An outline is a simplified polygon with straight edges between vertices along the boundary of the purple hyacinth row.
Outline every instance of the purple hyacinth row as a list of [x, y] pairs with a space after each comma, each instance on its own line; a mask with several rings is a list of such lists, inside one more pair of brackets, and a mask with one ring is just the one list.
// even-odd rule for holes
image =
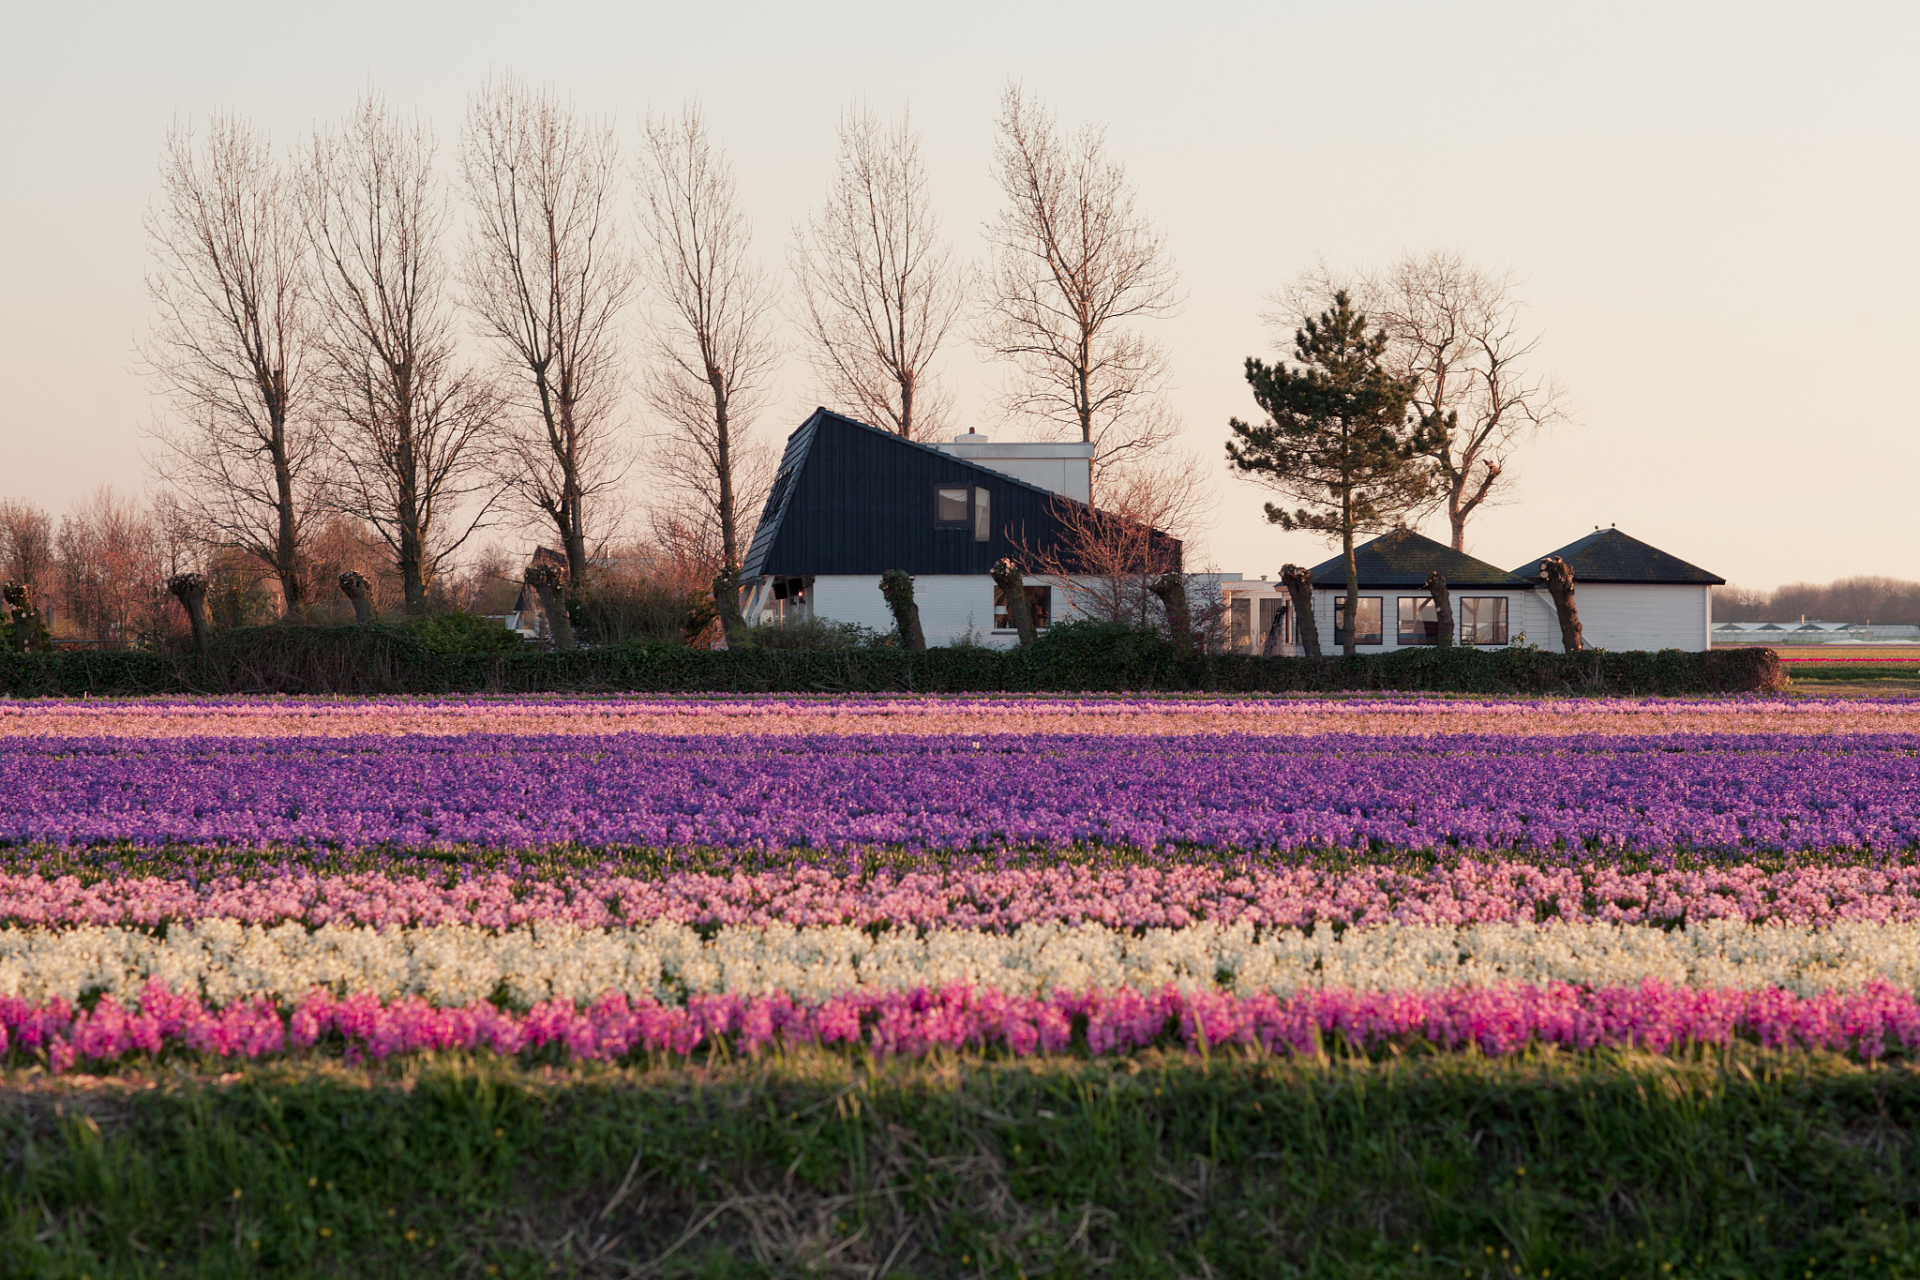
[[1672, 926], [1717, 919], [1810, 926], [1840, 922], [1905, 923], [1920, 921], [1920, 866], [1799, 865], [1779, 872], [1739, 863], [1695, 869], [1624, 869], [1599, 862], [1572, 866], [1466, 859], [1443, 866], [1366, 865], [1337, 870], [1312, 865], [1091, 867], [1067, 866], [900, 871], [884, 866], [853, 877], [811, 867], [757, 873], [565, 873], [547, 879], [473, 868], [455, 878], [378, 871], [318, 873], [293, 867], [244, 874], [118, 875], [85, 884], [76, 877], [0, 872], [0, 925], [52, 927], [91, 925], [144, 927], [224, 917], [250, 924], [360, 925], [378, 928], [459, 925], [504, 929], [544, 922], [600, 929], [660, 919], [690, 925], [873, 926], [1006, 932], [1028, 924], [1091, 923], [1122, 929], [1182, 927], [1200, 920], [1272, 928], [1308, 928], [1316, 924], [1458, 926], [1542, 921]]
[[1158, 851], [1180, 846], [1233, 851], [1390, 848], [1543, 851], [1909, 849], [1920, 841], [1920, 734], [1609, 736], [1460, 735], [1442, 738], [1068, 735], [715, 737], [621, 734], [594, 737], [477, 735], [447, 737], [117, 739], [16, 737], [0, 743], [0, 842], [74, 848], [115, 842], [143, 846], [534, 849], [554, 846], [675, 848], [966, 851], [1096, 845]]
[[1323, 990], [1284, 997], [1167, 990], [1064, 993], [1031, 999], [961, 986], [937, 991], [851, 993], [812, 1005], [783, 996], [697, 996], [681, 1007], [612, 993], [585, 1008], [551, 1000], [520, 1014], [485, 1004], [440, 1009], [414, 997], [387, 1002], [365, 993], [339, 999], [317, 989], [288, 1010], [260, 997], [215, 1009], [155, 982], [133, 1008], [106, 997], [86, 1012], [58, 999], [39, 1005], [0, 997], [0, 1056], [45, 1064], [56, 1072], [178, 1050], [223, 1058], [251, 1059], [317, 1049], [343, 1049], [350, 1062], [425, 1051], [560, 1052], [572, 1060], [620, 1060], [639, 1052], [687, 1054], [725, 1042], [736, 1052], [753, 1053], [774, 1043], [856, 1045], [882, 1055], [918, 1055], [933, 1049], [996, 1049], [1018, 1055], [1065, 1052], [1079, 1045], [1094, 1054], [1124, 1053], [1163, 1044], [1197, 1050], [1246, 1045], [1277, 1053], [1313, 1054], [1341, 1044], [1363, 1051], [1419, 1045], [1506, 1055], [1536, 1044], [1579, 1050], [1625, 1046], [1658, 1052], [1744, 1040], [1775, 1048], [1831, 1049], [1870, 1060], [1920, 1051], [1920, 1001], [1887, 985], [1807, 998], [1783, 991], [1696, 990], [1653, 983], [1591, 990], [1563, 984], [1388, 993]]

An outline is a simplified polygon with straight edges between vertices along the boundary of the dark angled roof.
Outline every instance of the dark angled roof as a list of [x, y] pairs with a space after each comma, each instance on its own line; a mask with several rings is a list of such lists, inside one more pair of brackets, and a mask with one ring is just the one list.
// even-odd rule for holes
[[[866, 575], [897, 568], [915, 575], [985, 575], [997, 560], [1027, 550], [1055, 550], [1063, 530], [1061, 513], [1083, 505], [1051, 491], [819, 407], [791, 436], [741, 571], [742, 582], [763, 576]], [[942, 486], [975, 486], [988, 490], [992, 537], [976, 542], [970, 529], [940, 528], [934, 524], [935, 490]], [[1156, 533], [1170, 549], [1172, 563], [1179, 564], [1180, 542]]]
[[[1628, 583], [1674, 585], [1723, 585], [1726, 580], [1639, 541], [1612, 527], [1594, 532], [1548, 555], [1564, 559], [1572, 569], [1576, 583]], [[1540, 563], [1544, 556], [1514, 570], [1518, 576], [1535, 580], [1542, 575]]]
[[[1438, 569], [1450, 588], [1459, 586], [1521, 588], [1532, 585], [1486, 562], [1474, 558], [1410, 530], [1399, 529], [1372, 540], [1354, 549], [1359, 587], [1424, 587], [1429, 573]], [[1345, 588], [1344, 558], [1337, 556], [1316, 566], [1311, 571], [1317, 589]]]

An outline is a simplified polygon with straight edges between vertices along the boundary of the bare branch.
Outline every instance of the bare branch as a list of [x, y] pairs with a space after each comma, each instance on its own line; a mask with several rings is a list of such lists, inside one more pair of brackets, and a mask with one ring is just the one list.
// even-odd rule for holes
[[897, 126], [884, 127], [873, 111], [851, 109], [840, 118], [838, 165], [824, 210], [797, 228], [789, 262], [800, 289], [802, 309], [798, 319], [827, 402], [851, 408], [867, 421], [908, 438], [930, 438], [950, 426], [951, 400], [934, 385], [928, 369], [964, 305], [964, 288], [930, 202], [918, 138], [904, 112]]
[[775, 292], [768, 274], [749, 255], [751, 233], [724, 153], [713, 144], [697, 105], [688, 105], [677, 118], [646, 119], [638, 173], [640, 219], [649, 245], [640, 269], [652, 289], [650, 361], [643, 394], [663, 425], [654, 440], [653, 465], [718, 528], [724, 574], [738, 572], [749, 531], [743, 526], [753, 510], [743, 481], [759, 464], [750, 431], [753, 415], [762, 407], [780, 352], [773, 335]]
[[424, 127], [389, 112], [379, 95], [368, 93], [337, 134], [315, 136], [302, 184], [302, 208], [316, 259], [326, 367], [320, 393], [339, 470], [327, 493], [331, 507], [376, 529], [394, 555], [409, 612], [420, 611], [441, 564], [487, 519], [500, 495], [491, 450], [502, 405], [491, 387], [457, 365], [440, 243], [446, 220], [446, 198], [433, 172], [434, 142]]
[[152, 430], [159, 449], [151, 463], [211, 538], [246, 552], [274, 573], [280, 585], [284, 613], [296, 617], [304, 610], [304, 547], [325, 459], [309, 404], [314, 361], [309, 262], [293, 185], [273, 160], [269, 139], [237, 116], [216, 114], [199, 143], [189, 127], [171, 129], [161, 167], [162, 195], [144, 219], [153, 263], [145, 281], [157, 313], [141, 353], [147, 371], [178, 417]]
[[614, 215], [620, 160], [613, 122], [580, 117], [550, 89], [534, 90], [508, 75], [485, 84], [469, 105], [460, 154], [465, 196], [475, 215], [461, 268], [466, 303], [479, 319], [512, 392], [499, 455], [500, 478], [522, 510], [553, 529], [567, 558], [571, 582], [585, 581], [590, 537], [605, 538], [609, 523], [596, 500], [617, 488], [627, 470], [614, 433], [613, 411], [621, 380], [620, 317], [633, 291], [634, 271], [620, 244]]
[[995, 161], [1006, 205], [985, 231], [993, 256], [979, 341], [992, 355], [1013, 365], [1005, 406], [1051, 433], [1094, 443], [1096, 492], [1107, 469], [1132, 454], [1150, 452], [1170, 440], [1179, 427], [1160, 396], [1170, 373], [1165, 349], [1131, 326], [1136, 321], [1174, 315], [1182, 301], [1162, 234], [1136, 207], [1123, 167], [1106, 156], [1104, 130], [1090, 125], [1065, 138], [1042, 106], [1015, 84], [1003, 96]]
[[1425, 509], [1446, 511], [1454, 549], [1464, 551], [1466, 525], [1478, 509], [1505, 501], [1517, 477], [1516, 456], [1541, 429], [1569, 420], [1566, 393], [1558, 383], [1526, 372], [1540, 340], [1522, 327], [1518, 280], [1511, 271], [1494, 272], [1475, 267], [1453, 252], [1432, 251], [1399, 259], [1384, 272], [1340, 277], [1323, 261], [1268, 298], [1275, 306], [1263, 318], [1287, 332], [1322, 299], [1343, 288], [1390, 340], [1384, 364], [1397, 377], [1414, 384], [1414, 413], [1438, 429], [1438, 445], [1426, 456], [1435, 481], [1433, 500]]

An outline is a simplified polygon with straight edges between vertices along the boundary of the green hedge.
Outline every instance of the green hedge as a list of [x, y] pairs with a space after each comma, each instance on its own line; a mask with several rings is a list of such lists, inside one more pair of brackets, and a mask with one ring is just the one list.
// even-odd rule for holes
[[456, 648], [418, 628], [385, 624], [339, 627], [278, 626], [236, 629], [217, 639], [209, 659], [167, 654], [72, 651], [49, 656], [0, 654], [0, 692], [15, 697], [219, 693], [360, 694], [569, 691], [794, 692], [1202, 691], [1238, 693], [1365, 691], [1419, 691], [1500, 694], [1670, 695], [1779, 690], [1785, 686], [1776, 654], [1765, 649], [1559, 654], [1538, 650], [1419, 649], [1353, 657], [1265, 658], [1227, 654], [1181, 660], [1166, 639], [1121, 625], [1081, 623], [1056, 626], [1028, 649], [942, 648], [913, 654], [896, 648], [701, 650], [647, 641], [558, 654], [528, 646], [515, 650]]

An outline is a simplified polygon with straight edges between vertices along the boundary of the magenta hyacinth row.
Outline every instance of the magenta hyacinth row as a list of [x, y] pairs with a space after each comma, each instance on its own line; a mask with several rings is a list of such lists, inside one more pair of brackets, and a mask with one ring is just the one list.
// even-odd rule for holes
[[761, 873], [571, 874], [543, 880], [501, 871], [474, 872], [454, 881], [387, 872], [317, 873], [295, 869], [254, 874], [128, 875], [85, 884], [73, 876], [0, 873], [0, 924], [57, 928], [84, 925], [151, 927], [221, 917], [249, 924], [347, 924], [380, 928], [455, 925], [505, 929], [543, 922], [602, 929], [662, 919], [680, 924], [959, 928], [1002, 932], [1037, 923], [1099, 924], [1112, 928], [1178, 928], [1203, 920], [1277, 928], [1397, 924], [1443, 926], [1539, 920], [1673, 926], [1716, 919], [1803, 925], [1920, 922], [1920, 866], [1799, 865], [1781, 872], [1735, 863], [1698, 869], [1628, 870], [1598, 862], [1566, 867], [1469, 859], [1446, 865], [1274, 866], [1167, 865], [1096, 868], [1070, 865], [1004, 869], [900, 871], [882, 867], [861, 878], [809, 866]]
[[57, 999], [42, 1005], [0, 998], [0, 1055], [43, 1063], [56, 1073], [174, 1050], [247, 1060], [289, 1053], [340, 1051], [350, 1062], [445, 1050], [486, 1051], [509, 1056], [548, 1049], [576, 1061], [617, 1061], [639, 1052], [686, 1054], [724, 1044], [749, 1055], [776, 1043], [860, 1046], [882, 1056], [923, 1054], [931, 1050], [1001, 1050], [1017, 1056], [1071, 1051], [1078, 1041], [1093, 1055], [1124, 1053], [1161, 1045], [1197, 1050], [1248, 1045], [1273, 1053], [1314, 1054], [1342, 1046], [1363, 1052], [1394, 1046], [1505, 1055], [1536, 1045], [1566, 1049], [1635, 1048], [1656, 1052], [1745, 1041], [1772, 1048], [1834, 1050], [1870, 1060], [1920, 1051], [1920, 1001], [1888, 984], [1808, 997], [1779, 990], [1688, 989], [1649, 981], [1637, 986], [1589, 990], [1565, 984], [1479, 988], [1434, 993], [1321, 990], [1288, 997], [1122, 990], [1021, 997], [968, 987], [903, 992], [859, 992], [808, 1005], [783, 996], [695, 996], [682, 1008], [612, 993], [585, 1008], [550, 1000], [519, 1014], [487, 1004], [441, 1009], [415, 997], [384, 1002], [368, 993], [341, 999], [317, 990], [287, 1010], [259, 997], [214, 1010], [155, 981], [133, 1008], [106, 997], [88, 1012]]

